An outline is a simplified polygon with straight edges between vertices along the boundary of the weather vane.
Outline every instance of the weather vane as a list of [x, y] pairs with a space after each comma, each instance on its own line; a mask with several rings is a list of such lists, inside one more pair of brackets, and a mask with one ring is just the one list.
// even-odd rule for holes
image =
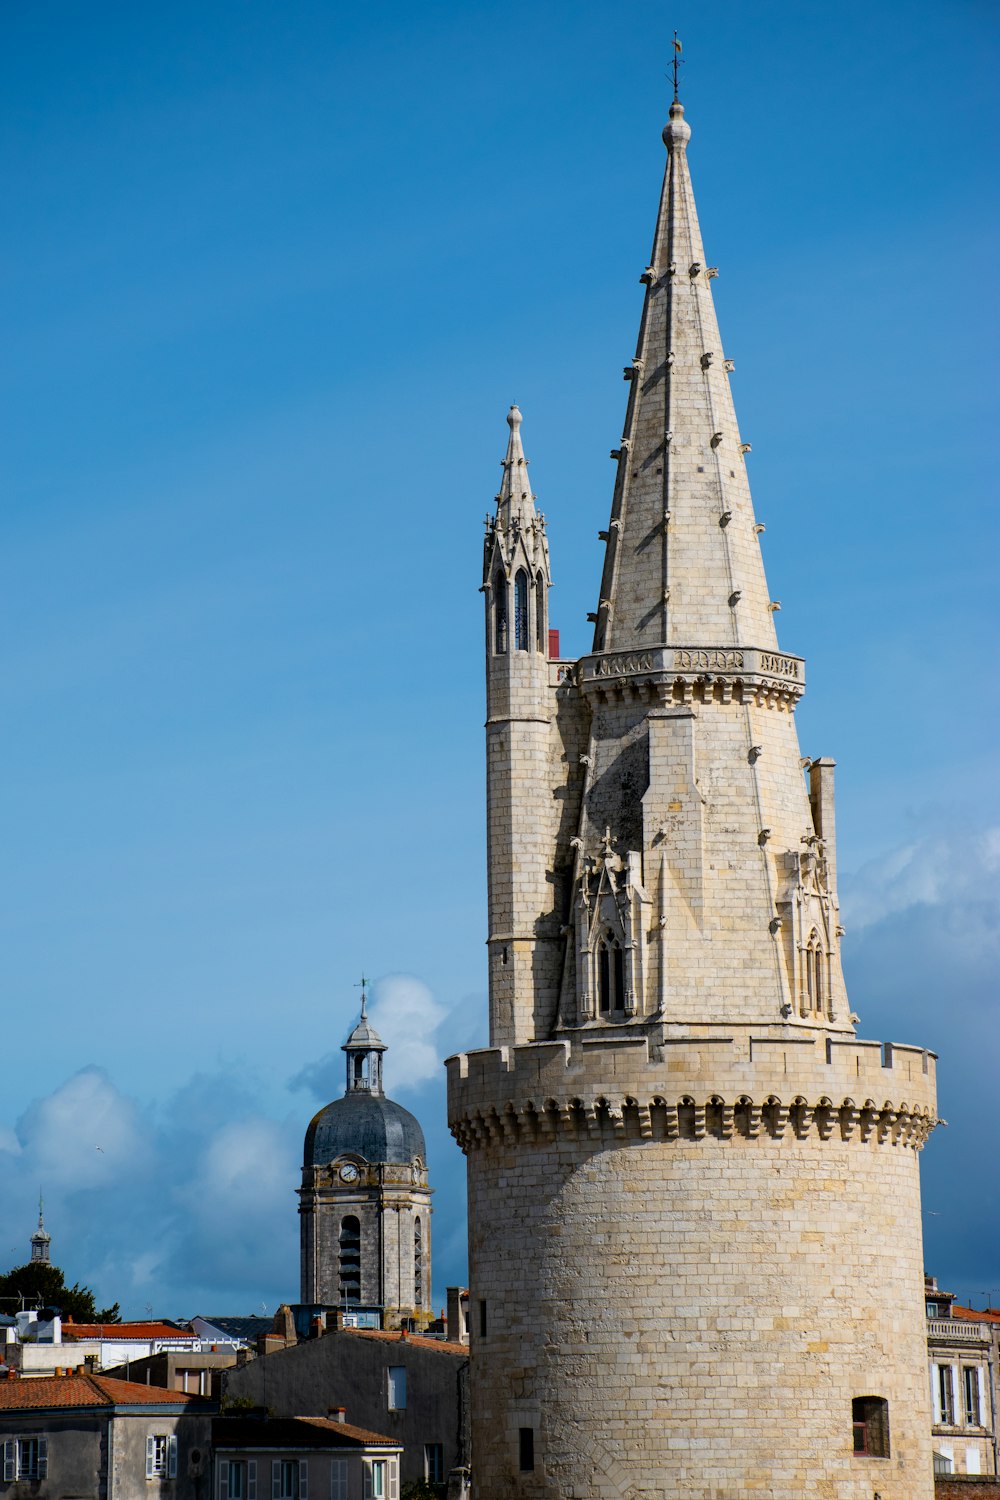
[[360, 980], [353, 986], [356, 988], [361, 988], [362, 992], [361, 999], [361, 1009], [362, 1017], [366, 1016], [367, 989], [369, 982], [368, 978], [362, 973]]
[[672, 61], [673, 83], [673, 96], [674, 102], [679, 102], [678, 80], [679, 66], [683, 63], [680, 56], [682, 49], [682, 45], [675, 30], [673, 36], [673, 54]]

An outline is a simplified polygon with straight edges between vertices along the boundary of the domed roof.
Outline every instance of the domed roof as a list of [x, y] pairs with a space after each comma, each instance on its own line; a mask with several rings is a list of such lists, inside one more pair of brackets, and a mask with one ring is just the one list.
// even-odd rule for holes
[[416, 1118], [407, 1110], [382, 1094], [357, 1089], [329, 1104], [314, 1117], [305, 1134], [304, 1165], [308, 1167], [324, 1165], [343, 1153], [356, 1154], [370, 1163], [410, 1163], [417, 1155], [426, 1163], [426, 1150], [423, 1132]]

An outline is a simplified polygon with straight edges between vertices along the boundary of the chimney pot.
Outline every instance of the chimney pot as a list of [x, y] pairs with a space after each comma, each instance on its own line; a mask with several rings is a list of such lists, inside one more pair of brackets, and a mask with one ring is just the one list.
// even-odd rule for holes
[[328, 1408], [329, 1419], [335, 1422], [342, 1424], [346, 1422], [346, 1408], [342, 1406]]

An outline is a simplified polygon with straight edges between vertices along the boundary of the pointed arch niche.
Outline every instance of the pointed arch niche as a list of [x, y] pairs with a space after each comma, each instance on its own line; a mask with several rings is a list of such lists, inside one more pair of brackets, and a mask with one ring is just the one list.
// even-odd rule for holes
[[514, 648], [518, 651], [527, 651], [529, 647], [529, 594], [528, 575], [524, 569], [518, 569], [514, 581]]
[[535, 648], [538, 653], [546, 654], [547, 644], [546, 595], [545, 582], [543, 574], [540, 569], [535, 576], [534, 599], [535, 623]]
[[498, 568], [493, 581], [494, 654], [505, 654], [508, 649], [508, 590], [507, 581], [502, 570]]

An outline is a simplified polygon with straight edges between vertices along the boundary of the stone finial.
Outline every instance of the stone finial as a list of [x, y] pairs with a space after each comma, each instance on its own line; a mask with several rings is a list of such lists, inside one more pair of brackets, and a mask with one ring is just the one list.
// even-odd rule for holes
[[662, 137], [668, 150], [685, 149], [691, 135], [691, 129], [684, 117], [684, 110], [682, 104], [678, 101], [674, 101], [670, 106], [668, 123], [663, 128]]

